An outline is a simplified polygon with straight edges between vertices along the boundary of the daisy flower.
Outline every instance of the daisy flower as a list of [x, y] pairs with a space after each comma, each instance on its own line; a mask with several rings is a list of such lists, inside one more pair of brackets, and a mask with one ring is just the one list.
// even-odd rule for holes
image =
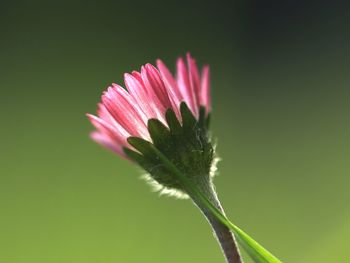
[[123, 157], [137, 163], [147, 172], [146, 179], [150, 182], [162, 193], [191, 198], [207, 219], [213, 229], [228, 263], [238, 263], [242, 262], [234, 237], [230, 229], [234, 232], [243, 246], [248, 249], [248, 253], [254, 258], [268, 260], [256, 262], [279, 262], [246, 234], [227, 220], [218, 198], [212, 181], [216, 168], [215, 150], [208, 135], [208, 131], [211, 107], [209, 66], [205, 65], [200, 72], [194, 59], [187, 53], [186, 61], [182, 58], [178, 59], [176, 65], [176, 73], [174, 77], [169, 70], [161, 60], [157, 60], [156, 67], [150, 64], [142, 65], [141, 70], [124, 74], [125, 87], [113, 83], [103, 94], [97, 110], [97, 115], [86, 114], [96, 130], [90, 134], [93, 140]]

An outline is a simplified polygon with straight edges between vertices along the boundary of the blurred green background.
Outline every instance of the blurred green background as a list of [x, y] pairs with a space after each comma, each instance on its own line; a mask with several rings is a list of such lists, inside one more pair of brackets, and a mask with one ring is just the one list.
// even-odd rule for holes
[[0, 263], [34, 263], [191, 262], [224, 262], [219, 248], [202, 216], [190, 202], [160, 197], [139, 179], [140, 171], [137, 167], [101, 148], [89, 139], [88, 134], [92, 129], [85, 116], [85, 112], [94, 112], [102, 91], [112, 82], [122, 83], [122, 74], [137, 69], [143, 64], [161, 57], [172, 69], [177, 57], [190, 50], [200, 64], [210, 63], [212, 71], [213, 105], [212, 131], [218, 142], [218, 151], [223, 160], [219, 165], [220, 174], [215, 181], [222, 202], [231, 219], [285, 262], [350, 262], [348, 247], [350, 240], [350, 160], [350, 90], [350, 63], [349, 6], [329, 1], [229, 1], [225, 2], [203, 1], [141, 2], [127, 1], [0, 1], [0, 137]]

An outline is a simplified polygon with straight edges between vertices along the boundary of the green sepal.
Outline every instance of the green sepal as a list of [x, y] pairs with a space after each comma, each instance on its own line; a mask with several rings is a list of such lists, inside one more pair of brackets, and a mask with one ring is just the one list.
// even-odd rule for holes
[[180, 123], [176, 116], [176, 115], [172, 109], [168, 109], [165, 115], [167, 123], [169, 127], [170, 131], [173, 135], [180, 134], [182, 132], [182, 128]]
[[209, 129], [211, 117], [211, 115], [212, 114], [208, 113], [205, 121], [205, 125], [206, 129]]
[[154, 156], [153, 152], [150, 147], [151, 145], [151, 143], [145, 140], [138, 137], [128, 137], [127, 139], [128, 143], [141, 153], [144, 156], [151, 159], [155, 157]]
[[127, 157], [139, 164], [144, 170], [148, 172], [152, 171], [152, 168], [154, 161], [148, 159], [143, 155], [135, 151], [125, 147], [123, 147], [123, 150]]
[[212, 165], [214, 157], [214, 150], [207, 135], [205, 111], [203, 107], [199, 113], [200, 116], [198, 121], [194, 116], [186, 104], [183, 101], [180, 105], [181, 123], [172, 109], [167, 110], [165, 116], [168, 127], [160, 121], [156, 119], [150, 119], [147, 124], [152, 143], [140, 138], [134, 137], [129, 137], [128, 142], [138, 153], [126, 152], [127, 156], [138, 163], [148, 172], [150, 176], [160, 184], [164, 186], [185, 192], [183, 187], [172, 173], [165, 168], [163, 164], [154, 153], [154, 147], [164, 154], [177, 168], [191, 180], [209, 180], [210, 169]]
[[148, 122], [148, 130], [154, 145], [158, 148], [167, 147], [168, 143], [169, 145], [170, 137], [170, 132], [168, 128], [160, 121], [156, 119], [150, 119]]
[[201, 129], [207, 128], [206, 125], [206, 112], [205, 107], [201, 106], [199, 112], [199, 118], [198, 123], [199, 127], [203, 128]]
[[128, 157], [136, 162], [142, 167], [144, 168], [145, 164], [148, 163], [144, 156], [141, 154], [126, 147], [123, 147], [123, 150], [127, 157]]
[[126, 148], [123, 149], [125, 154], [132, 160], [139, 164], [144, 170], [148, 172], [151, 177], [156, 181], [165, 187], [172, 188], [180, 189], [181, 188], [177, 178], [173, 177], [171, 173], [164, 164], [160, 161], [158, 156], [154, 154], [154, 145], [148, 141], [135, 137], [129, 137], [128, 140], [129, 144], [133, 146], [139, 153], [130, 149]]
[[193, 115], [191, 111], [188, 107], [186, 103], [182, 102], [180, 105], [180, 111], [182, 118], [183, 128], [187, 130], [190, 129], [194, 129], [197, 124], [198, 126], [198, 123], [196, 119]]

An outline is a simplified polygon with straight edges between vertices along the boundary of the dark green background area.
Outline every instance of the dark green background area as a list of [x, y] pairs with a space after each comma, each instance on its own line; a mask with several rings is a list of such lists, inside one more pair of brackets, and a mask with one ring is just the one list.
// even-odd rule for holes
[[220, 173], [215, 182], [222, 202], [231, 219], [285, 262], [350, 262], [348, 247], [350, 240], [350, 177], [350, 90], [350, 64], [349, 7], [336, 2], [284, 1], [230, 1], [226, 2], [180, 1], [155, 2], [115, 1], [0, 1], [0, 8], [0, 242], [0, 263], [32, 263], [193, 262], [225, 262], [206, 222], [190, 202], [157, 196], [139, 177], [140, 171], [137, 167], [101, 148], [89, 139], [88, 134], [92, 129], [85, 116], [85, 112], [94, 112], [102, 91], [112, 82], [122, 83], [124, 73], [161, 57], [173, 70], [176, 58], [190, 50], [200, 64], [210, 63], [212, 71], [213, 106], [212, 131], [218, 143], [218, 151], [223, 160], [219, 165]]

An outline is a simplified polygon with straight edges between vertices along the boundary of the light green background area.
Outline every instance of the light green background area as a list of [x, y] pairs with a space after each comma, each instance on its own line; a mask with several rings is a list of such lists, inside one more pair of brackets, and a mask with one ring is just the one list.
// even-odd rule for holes
[[350, 262], [347, 245], [350, 241], [350, 177], [350, 114], [349, 41], [345, 11], [325, 8], [314, 12], [309, 20], [294, 21], [269, 29], [269, 25], [254, 28], [254, 16], [249, 15], [250, 5], [223, 3], [220, 7], [207, 3], [170, 3], [161, 5], [153, 3], [73, 2], [50, 3], [10, 1], [1, 3], [0, 96], [0, 263], [29, 263], [196, 262], [225, 262], [204, 218], [189, 201], [157, 196], [140, 178], [141, 171], [134, 165], [101, 148], [87, 137], [92, 128], [85, 116], [85, 112], [94, 112], [101, 93], [112, 82], [121, 83], [123, 74], [161, 57], [173, 70], [176, 57], [190, 50], [200, 64], [210, 63], [212, 71], [213, 103], [212, 132], [218, 143], [218, 152], [223, 161], [219, 164], [220, 174], [214, 181], [229, 218], [285, 262]]

